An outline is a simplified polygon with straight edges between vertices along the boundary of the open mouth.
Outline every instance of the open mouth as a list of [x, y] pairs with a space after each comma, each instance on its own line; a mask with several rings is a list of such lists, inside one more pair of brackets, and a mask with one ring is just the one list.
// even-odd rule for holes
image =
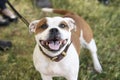
[[58, 51], [59, 50], [67, 43], [67, 39], [63, 40], [54, 39], [52, 40], [40, 40], [40, 44], [45, 48], [51, 51]]

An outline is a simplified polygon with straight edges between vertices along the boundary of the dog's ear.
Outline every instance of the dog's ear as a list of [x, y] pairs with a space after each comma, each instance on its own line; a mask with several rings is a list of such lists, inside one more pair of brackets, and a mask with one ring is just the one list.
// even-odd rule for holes
[[29, 31], [31, 32], [35, 32], [35, 31], [37, 24], [40, 20], [34, 20], [36, 21], [32, 21], [29, 26]]
[[70, 30], [70, 32], [73, 28], [76, 32], [76, 28], [75, 21], [71, 18], [65, 18], [65, 20], [67, 23]]

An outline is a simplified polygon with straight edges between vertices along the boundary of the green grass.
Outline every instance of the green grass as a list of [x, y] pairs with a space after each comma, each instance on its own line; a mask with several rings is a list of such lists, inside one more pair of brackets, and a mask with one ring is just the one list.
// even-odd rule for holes
[[[95, 73], [93, 69], [93, 64], [90, 55], [89, 51], [84, 49], [81, 50], [80, 59], [80, 64], [79, 79], [77, 80], [120, 80], [120, 0], [111, 0], [111, 2], [108, 6], [104, 6], [104, 5], [97, 2], [97, 0], [52, 0], [52, 2], [54, 6], [54, 8], [60, 8], [70, 10], [77, 13], [78, 14], [84, 18], [90, 25], [93, 30], [95, 39], [97, 44], [99, 58], [103, 68], [103, 72], [100, 74]], [[4, 52], [0, 52], [0, 80], [41, 80], [40, 75], [35, 69], [33, 65], [32, 58], [32, 54], [35, 44], [34, 35], [29, 33], [29, 30], [24, 23], [20, 20], [17, 24], [13, 23], [9, 26], [5, 28], [0, 28], [0, 39], [8, 40], [12, 40], [13, 46], [10, 50]], [[39, 19], [45, 16], [41, 11], [40, 9], [32, 5], [31, 0], [10, 0], [16, 9], [30, 22], [34, 20]], [[66, 79], [60, 78], [54, 78], [54, 80], [64, 80]], [[53, 16], [56, 14], [47, 14], [47, 16]]]

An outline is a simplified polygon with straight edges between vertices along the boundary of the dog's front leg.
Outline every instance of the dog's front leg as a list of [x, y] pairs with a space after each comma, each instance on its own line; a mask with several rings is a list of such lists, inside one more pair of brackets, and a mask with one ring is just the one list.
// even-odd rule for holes
[[46, 76], [48, 75], [41, 74], [42, 80], [52, 80], [52, 77], [50, 76]]
[[[75, 71], [73, 70], [69, 72], [71, 73], [66, 76], [64, 77], [68, 80], [78, 80], [78, 78], [79, 68], [78, 71]], [[78, 67], [73, 67], [76, 68]], [[73, 71], [73, 72], [72, 73], [72, 71]]]

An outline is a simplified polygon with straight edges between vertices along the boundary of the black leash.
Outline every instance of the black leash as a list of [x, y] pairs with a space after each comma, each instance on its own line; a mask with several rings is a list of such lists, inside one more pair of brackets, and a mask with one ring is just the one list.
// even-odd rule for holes
[[10, 0], [7, 0], [7, 3], [16, 14], [27, 26], [28, 27], [29, 26], [29, 22], [16, 10], [9, 1]]

